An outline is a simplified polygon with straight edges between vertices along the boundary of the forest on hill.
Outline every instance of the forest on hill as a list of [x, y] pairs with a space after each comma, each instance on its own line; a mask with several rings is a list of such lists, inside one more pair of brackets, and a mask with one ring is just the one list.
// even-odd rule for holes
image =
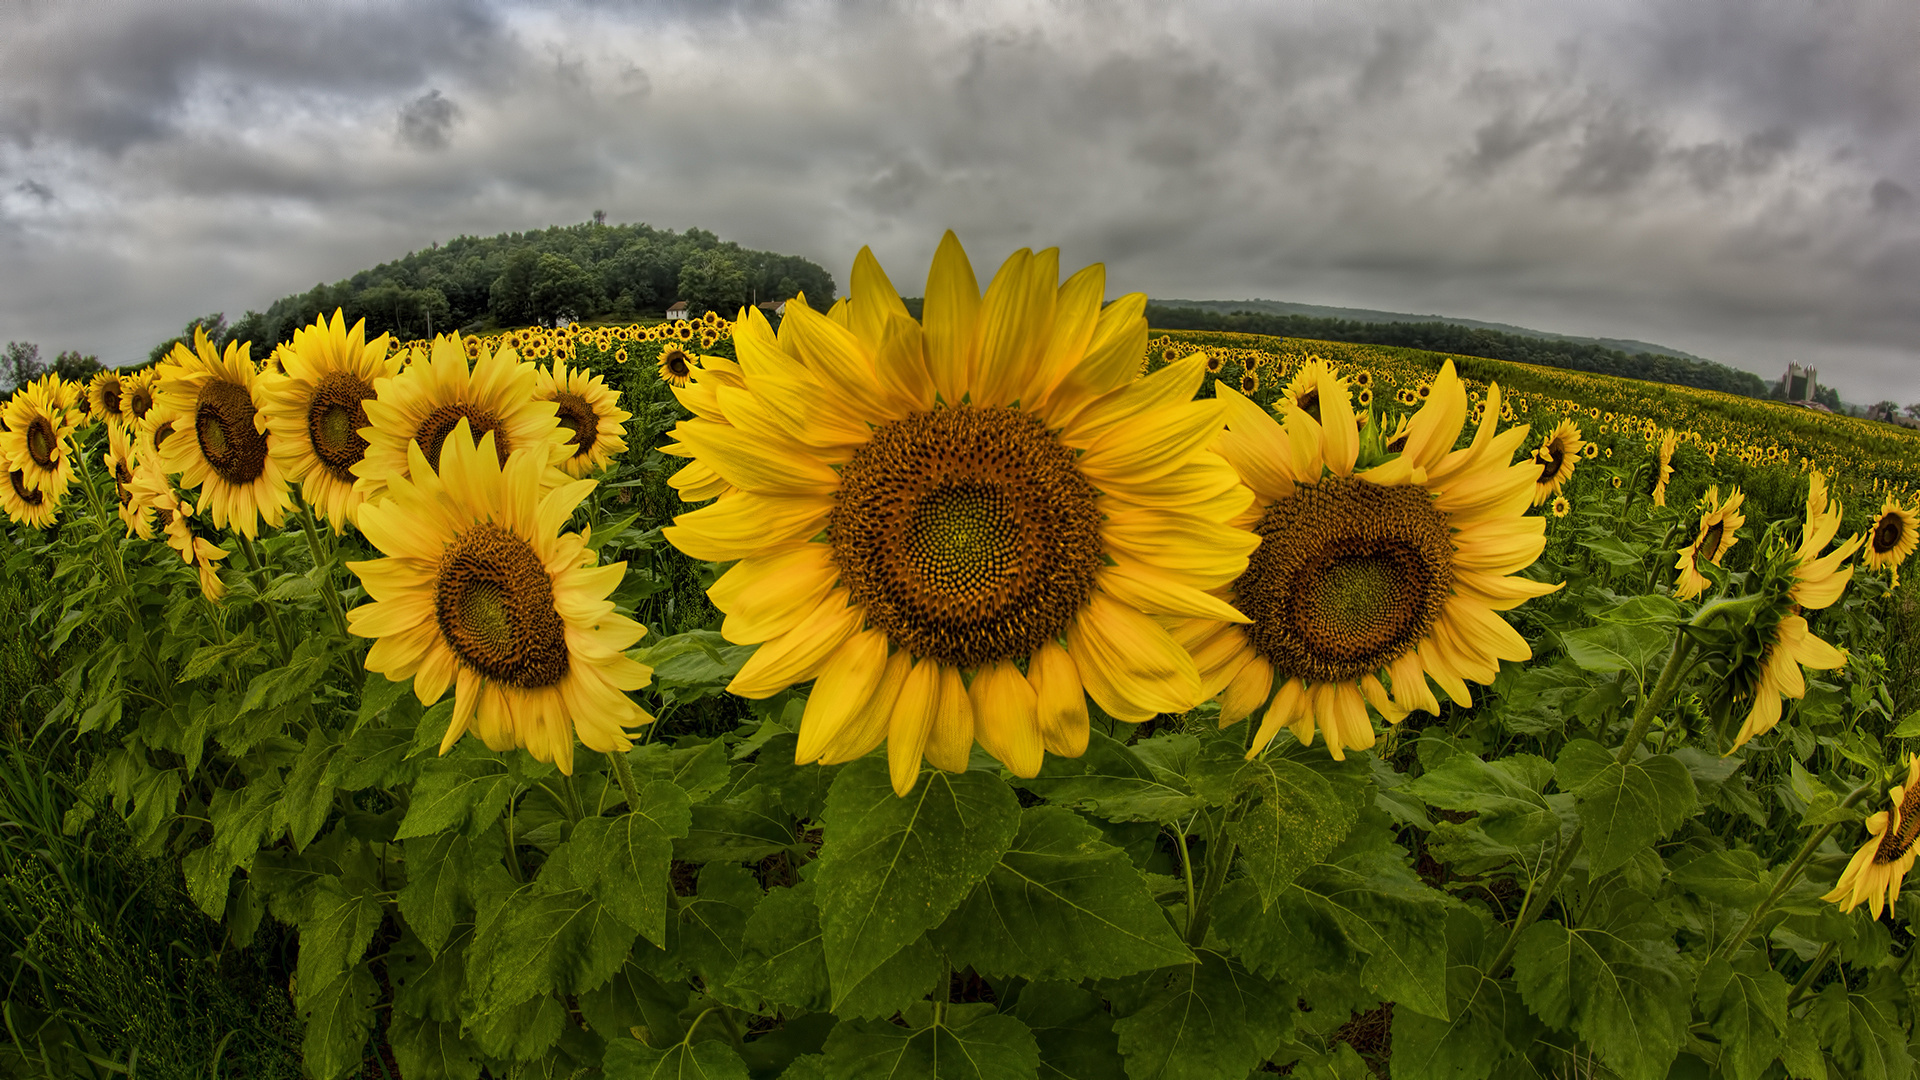
[[[1770, 385], [1759, 376], [1714, 361], [1643, 352], [1629, 353], [1595, 344], [1524, 336], [1439, 322], [1374, 322], [1245, 311], [1224, 314], [1192, 307], [1171, 307], [1150, 304], [1145, 311], [1150, 324], [1157, 329], [1223, 331], [1412, 348], [1583, 371], [1718, 391], [1758, 398], [1770, 397]], [[1841, 407], [1836, 393], [1829, 408]]]
[[[803, 291], [816, 306], [835, 298], [835, 280], [823, 267], [801, 257], [745, 248], [698, 227], [678, 233], [641, 224], [607, 224], [597, 211], [594, 222], [486, 237], [462, 236], [299, 294], [287, 296], [229, 323], [217, 315], [193, 320], [219, 341], [251, 341], [256, 354], [292, 337], [294, 329], [341, 308], [350, 322], [365, 318], [370, 336], [387, 331], [406, 338], [445, 331], [601, 318], [627, 319], [659, 314], [674, 301], [687, 301], [694, 314], [711, 308], [731, 316], [742, 304], [787, 299]], [[154, 351], [163, 355], [176, 339], [169, 339]]]

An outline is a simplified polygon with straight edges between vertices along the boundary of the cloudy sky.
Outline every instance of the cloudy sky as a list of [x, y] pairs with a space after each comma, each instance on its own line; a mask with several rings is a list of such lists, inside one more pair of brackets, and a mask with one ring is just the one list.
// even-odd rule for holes
[[1571, 333], [1651, 340], [1775, 376], [1787, 360], [1811, 361], [1850, 400], [1920, 400], [1920, 12], [1910, 0], [1623, 0], [1602, 4], [1459, 0], [1376, 3], [766, 0], [546, 4], [457, 0], [268, 5], [222, 0], [13, 0], [0, 14], [0, 336], [130, 361], [199, 312], [240, 312], [460, 233], [488, 234], [585, 220], [593, 211], [813, 258], [842, 281], [859, 245], [870, 244], [905, 293], [917, 292], [941, 229], [955, 228], [984, 273], [1015, 247], [1059, 245], [1066, 268], [1106, 261], [1111, 288], [1162, 297], [1274, 299], [1459, 315]]

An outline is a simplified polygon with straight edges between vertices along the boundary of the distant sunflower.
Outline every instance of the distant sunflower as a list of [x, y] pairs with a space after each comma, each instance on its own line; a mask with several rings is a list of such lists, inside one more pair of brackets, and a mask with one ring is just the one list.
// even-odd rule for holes
[[1524, 426], [1496, 434], [1497, 410], [1490, 410], [1467, 447], [1453, 449], [1469, 410], [1466, 391], [1449, 360], [1436, 378], [1431, 397], [1409, 425], [1402, 454], [1358, 470], [1361, 439], [1342, 379], [1324, 368], [1318, 373], [1319, 420], [1294, 407], [1283, 426], [1247, 399], [1226, 389], [1227, 427], [1218, 448], [1254, 492], [1255, 502], [1233, 522], [1252, 529], [1263, 539], [1243, 574], [1213, 591], [1252, 620], [1247, 626], [1213, 617], [1176, 621], [1173, 633], [1195, 656], [1207, 694], [1220, 696], [1223, 727], [1266, 708], [1249, 755], [1264, 749], [1284, 726], [1305, 745], [1319, 729], [1335, 759], [1375, 743], [1368, 705], [1395, 724], [1413, 710], [1439, 711], [1429, 678], [1462, 707], [1472, 704], [1467, 682], [1491, 683], [1502, 661], [1531, 658], [1529, 643], [1496, 613], [1560, 587], [1517, 577], [1544, 549], [1545, 520], [1526, 514], [1537, 468], [1512, 458], [1528, 433]]
[[1257, 370], [1249, 368], [1244, 370], [1239, 380], [1239, 389], [1243, 394], [1250, 395], [1257, 393], [1260, 385], [1260, 378]]
[[1651, 494], [1655, 505], [1666, 506], [1666, 486], [1674, 473], [1671, 461], [1678, 444], [1678, 434], [1669, 428], [1660, 442], [1653, 473]]
[[1570, 479], [1582, 454], [1583, 446], [1580, 429], [1569, 420], [1562, 420], [1532, 456], [1539, 469], [1532, 497], [1534, 506], [1541, 504], [1560, 491]]
[[568, 370], [563, 360], [556, 360], [549, 369], [536, 369], [535, 399], [554, 402], [561, 431], [571, 452], [560, 464], [560, 468], [575, 478], [608, 468], [615, 457], [628, 448], [622, 435], [623, 425], [633, 415], [619, 407], [619, 395], [600, 377], [585, 369]]
[[[1216, 352], [1209, 350], [1205, 363], [1206, 371], [1211, 374], [1218, 374], [1224, 366], [1224, 358]], [[1166, 363], [1172, 363], [1174, 350], [1170, 345], [1163, 353], [1163, 358]]]
[[349, 627], [355, 635], [375, 639], [364, 665], [398, 682], [410, 678], [420, 703], [430, 705], [455, 688], [455, 709], [439, 750], [444, 754], [470, 729], [496, 753], [519, 746], [571, 776], [575, 735], [590, 749], [611, 753], [630, 749], [629, 729], [652, 720], [625, 693], [648, 684], [652, 670], [623, 655], [646, 631], [604, 599], [622, 580], [625, 563], [598, 566], [584, 534], [558, 532], [596, 482], [583, 479], [543, 492], [552, 457], [538, 440], [500, 462], [491, 430], [475, 446], [468, 417], [460, 418], [436, 468], [416, 441], [408, 446], [411, 468], [390, 480], [386, 499], [361, 507], [359, 527], [386, 558], [348, 563], [374, 601], [348, 612]]
[[272, 441], [262, 407], [266, 402], [261, 380], [244, 343], [230, 343], [222, 355], [202, 331], [196, 327], [193, 351], [178, 343], [159, 369], [155, 408], [181, 418], [181, 431], [156, 448], [158, 465], [166, 473], [179, 475], [183, 489], [200, 489], [197, 510], [211, 509], [210, 519], [217, 528], [233, 528], [247, 538], [256, 537], [261, 520], [277, 528], [291, 505], [285, 470], [272, 454]]
[[145, 420], [154, 403], [152, 381], [152, 371], [150, 369], [122, 377], [122, 383], [127, 419], [130, 424], [137, 425]]
[[1836, 502], [1830, 503], [1824, 477], [1817, 472], [1812, 474], [1801, 544], [1783, 559], [1790, 581], [1784, 598], [1789, 606], [1773, 630], [1766, 650], [1749, 676], [1746, 693], [1753, 701], [1734, 742], [1733, 750], [1776, 726], [1782, 715], [1784, 698], [1802, 699], [1807, 691], [1800, 667], [1829, 670], [1845, 665], [1846, 654], [1813, 634], [1801, 611], [1827, 608], [1840, 598], [1855, 569], [1841, 564], [1864, 543], [1864, 537], [1854, 536], [1823, 556], [1819, 553], [1834, 539], [1840, 526], [1842, 507]]
[[1703, 564], [1723, 565], [1725, 554], [1738, 542], [1737, 532], [1747, 520], [1739, 511], [1745, 497], [1738, 487], [1731, 488], [1725, 503], [1720, 501], [1718, 485], [1707, 490], [1703, 498], [1704, 509], [1694, 542], [1680, 551], [1675, 567], [1679, 574], [1674, 594], [1677, 599], [1688, 600], [1696, 598], [1711, 582], [1698, 568]]
[[56, 519], [61, 500], [66, 490], [66, 484], [49, 482], [38, 489], [28, 487], [23, 470], [16, 467], [7, 456], [4, 441], [0, 441], [0, 470], [5, 471], [5, 483], [0, 485], [0, 508], [4, 508], [10, 520], [16, 523], [43, 529], [52, 525]]
[[1035, 776], [1047, 753], [1077, 757], [1089, 740], [1088, 695], [1111, 715], [1130, 722], [1188, 709], [1203, 697], [1195, 664], [1155, 616], [1239, 617], [1205, 590], [1236, 578], [1256, 537], [1225, 524], [1250, 498], [1210, 446], [1220, 431], [1220, 402], [1194, 399], [1206, 375], [1199, 353], [1134, 380], [1148, 341], [1140, 293], [1103, 305], [1105, 269], [1091, 265], [1060, 284], [1057, 250], [1015, 252], [982, 295], [960, 242], [946, 233], [927, 279], [924, 321], [914, 320], [869, 250], [854, 260], [850, 302], [822, 315], [792, 301], [777, 338], [757, 309], [733, 325], [744, 385], [724, 395], [724, 424], [701, 416], [674, 429], [679, 443], [735, 489], [664, 530], [669, 541], [699, 560], [739, 560], [710, 590], [729, 641], [760, 644], [729, 689], [759, 699], [813, 678], [795, 756], [801, 762], [850, 761], [885, 742], [895, 791], [911, 791], [923, 762], [964, 771], [975, 741], [1018, 776]]
[[1556, 495], [1550, 505], [1550, 512], [1557, 518], [1565, 518], [1571, 510], [1571, 502], [1563, 495]]
[[671, 344], [662, 349], [659, 355], [657, 366], [660, 379], [675, 387], [685, 387], [700, 366], [700, 362], [681, 345]]
[[20, 474], [18, 483], [31, 492], [49, 488], [57, 497], [66, 491], [72, 479], [71, 443], [74, 421], [59, 401], [58, 386], [45, 379], [35, 381], [16, 391], [4, 405], [5, 428], [0, 431], [0, 450], [11, 464], [11, 470]]
[[1337, 369], [1321, 358], [1314, 356], [1308, 358], [1296, 372], [1284, 388], [1280, 399], [1276, 401], [1274, 411], [1284, 417], [1288, 409], [1298, 409], [1317, 423], [1320, 419], [1324, 393], [1339, 392], [1341, 407], [1351, 413], [1348, 380], [1340, 376]]
[[216, 563], [227, 558], [229, 553], [208, 540], [193, 533], [189, 523], [194, 511], [190, 500], [181, 497], [157, 466], [136, 464], [133, 480], [129, 486], [134, 511], [141, 516], [150, 515], [166, 543], [183, 561], [196, 569], [203, 597], [217, 604], [228, 590], [218, 576]]
[[1885, 500], [1882, 508], [1868, 532], [1868, 539], [1863, 556], [1863, 562], [1870, 567], [1887, 569], [1891, 576], [1891, 583], [1895, 588], [1899, 585], [1898, 570], [1903, 561], [1920, 545], [1920, 528], [1916, 527], [1920, 517], [1915, 508], [1902, 507], [1890, 494]]
[[100, 420], [116, 424], [125, 424], [129, 420], [124, 381], [119, 371], [111, 368], [97, 373], [88, 387], [88, 398], [92, 414]]
[[348, 329], [338, 308], [329, 322], [324, 316], [308, 327], [297, 329], [290, 345], [277, 350], [284, 374], [265, 381], [265, 414], [275, 438], [274, 453], [290, 481], [299, 483], [306, 503], [321, 510], [336, 533], [354, 518], [366, 495], [357, 488], [353, 467], [362, 460], [370, 444], [360, 432], [370, 424], [365, 404], [376, 397], [375, 381], [398, 374], [401, 354], [390, 354], [391, 340], [385, 333], [368, 343], [363, 319]]
[[149, 513], [135, 502], [133, 489], [134, 473], [134, 459], [131, 439], [122, 425], [108, 424], [108, 448], [101, 458], [114, 482], [117, 510], [129, 536], [138, 536], [144, 539], [153, 539]]
[[[428, 468], [437, 469], [447, 440], [463, 419], [475, 440], [490, 432], [498, 434], [492, 445], [502, 464], [513, 450], [540, 448], [551, 464], [565, 459], [571, 451], [560, 431], [554, 403], [533, 397], [538, 370], [509, 345], [495, 351], [480, 345], [469, 366], [469, 352], [458, 334], [436, 337], [427, 360], [375, 383], [376, 398], [363, 402], [370, 424], [359, 433], [369, 442], [363, 458], [351, 468], [358, 488], [369, 503], [381, 497], [394, 478], [414, 481], [409, 445], [418, 442]], [[557, 469], [545, 475], [542, 484], [550, 489], [568, 478]]]
[[1873, 918], [1878, 921], [1883, 910], [1895, 906], [1904, 879], [1917, 858], [1916, 841], [1920, 839], [1920, 758], [1909, 753], [1904, 781], [1888, 790], [1889, 808], [1872, 814], [1865, 820], [1869, 835], [1847, 865], [1833, 890], [1821, 898], [1849, 912], [1865, 901]]
[[1615, 475], [1610, 478], [1610, 485], [1615, 489], [1620, 489], [1623, 483], [1622, 479], [1619, 475]]

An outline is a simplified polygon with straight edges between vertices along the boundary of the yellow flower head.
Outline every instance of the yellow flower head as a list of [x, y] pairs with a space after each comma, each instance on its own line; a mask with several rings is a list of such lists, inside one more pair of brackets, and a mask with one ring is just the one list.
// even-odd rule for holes
[[1454, 449], [1469, 412], [1467, 391], [1448, 361], [1407, 429], [1401, 453], [1369, 468], [1359, 468], [1360, 428], [1338, 376], [1321, 371], [1320, 418], [1290, 407], [1284, 428], [1246, 398], [1224, 389], [1228, 428], [1218, 447], [1253, 492], [1256, 501], [1234, 521], [1262, 538], [1243, 575], [1215, 587], [1214, 594], [1244, 613], [1250, 622], [1202, 616], [1175, 623], [1174, 634], [1195, 656], [1206, 693], [1220, 697], [1223, 726], [1267, 708], [1250, 752], [1258, 753], [1286, 726], [1305, 744], [1318, 728], [1334, 757], [1375, 744], [1368, 706], [1394, 724], [1414, 710], [1439, 711], [1429, 680], [1463, 707], [1472, 704], [1467, 682], [1490, 683], [1503, 660], [1528, 660], [1531, 647], [1497, 613], [1560, 587], [1511, 576], [1531, 564], [1544, 548], [1545, 521], [1527, 513], [1538, 469], [1532, 462], [1512, 460], [1528, 431], [1523, 426], [1496, 433], [1499, 409], [1489, 408], [1467, 447]]
[[1892, 584], [1898, 587], [1898, 568], [1920, 543], [1920, 515], [1915, 508], [1904, 507], [1890, 495], [1885, 500], [1879, 514], [1868, 531], [1868, 538], [1862, 559], [1869, 567], [1889, 570]]
[[1571, 502], [1563, 495], [1556, 495], [1550, 505], [1550, 511], [1557, 518], [1565, 518], [1571, 510]]
[[390, 353], [391, 339], [384, 334], [368, 343], [363, 319], [349, 330], [339, 309], [330, 322], [324, 316], [310, 326], [297, 329], [291, 343], [275, 351], [283, 373], [264, 379], [266, 403], [263, 410], [274, 435], [274, 452], [290, 481], [299, 483], [306, 503], [320, 509], [336, 533], [354, 518], [365, 497], [352, 470], [363, 458], [370, 444], [360, 430], [370, 425], [365, 403], [374, 398], [376, 381], [398, 374], [402, 354]]
[[92, 415], [103, 421], [115, 424], [126, 424], [129, 420], [125, 385], [121, 373], [114, 369], [107, 369], [96, 374], [89, 385], [87, 395]]
[[1654, 465], [1652, 495], [1653, 502], [1660, 506], [1666, 506], [1666, 487], [1674, 472], [1671, 461], [1678, 444], [1678, 434], [1669, 428], [1660, 442], [1656, 461]]
[[365, 666], [398, 682], [410, 678], [420, 703], [431, 705], [453, 686], [456, 706], [439, 751], [444, 754], [468, 730], [498, 753], [519, 746], [571, 775], [575, 738], [597, 752], [624, 752], [632, 745], [626, 730], [653, 719], [624, 693], [648, 685], [652, 670], [623, 655], [646, 631], [604, 599], [623, 578], [625, 563], [599, 566], [583, 535], [559, 531], [596, 482], [582, 479], [543, 491], [544, 478], [552, 469], [550, 451], [540, 441], [499, 461], [492, 430], [474, 443], [468, 418], [462, 417], [445, 443], [437, 469], [413, 441], [407, 473], [390, 477], [387, 498], [361, 507], [359, 528], [387, 558], [349, 563], [373, 601], [347, 613], [352, 633], [375, 639]]
[[1283, 418], [1289, 416], [1292, 410], [1298, 410], [1318, 423], [1322, 409], [1328, 405], [1327, 394], [1338, 394], [1341, 403], [1336, 408], [1351, 412], [1349, 382], [1328, 362], [1317, 356], [1309, 356], [1285, 387], [1279, 400], [1275, 402], [1274, 411]]
[[1015, 252], [982, 293], [959, 241], [949, 232], [938, 247], [926, 287], [924, 321], [914, 320], [872, 254], [863, 248], [853, 265], [851, 296], [822, 315], [793, 300], [777, 337], [756, 309], [733, 325], [742, 385], [717, 392], [722, 421], [703, 405], [674, 431], [681, 449], [732, 487], [711, 505], [680, 516], [664, 535], [699, 560], [739, 560], [710, 590], [730, 641], [761, 644], [729, 689], [759, 699], [813, 678], [796, 752], [800, 762], [850, 761], [886, 742], [895, 790], [910, 791], [924, 761], [963, 771], [975, 741], [1019, 776], [1035, 776], [1046, 753], [1079, 755], [1089, 740], [1087, 694], [1112, 715], [1132, 722], [1187, 709], [1203, 698], [1195, 662], [1155, 617], [1239, 617], [1206, 591], [1237, 577], [1256, 538], [1225, 523], [1251, 499], [1210, 445], [1220, 432], [1221, 403], [1194, 399], [1206, 375], [1199, 353], [1135, 380], [1148, 338], [1140, 293], [1103, 305], [1105, 269], [1092, 265], [1060, 283], [1057, 250]]
[[291, 504], [285, 470], [272, 454], [272, 440], [263, 411], [266, 396], [246, 343], [229, 343], [223, 355], [197, 326], [193, 351], [178, 343], [159, 369], [155, 410], [173, 416], [178, 430], [156, 449], [156, 462], [166, 473], [179, 475], [183, 489], [201, 489], [197, 510], [211, 509], [211, 519], [216, 527], [231, 528], [250, 538], [256, 535], [261, 520], [277, 528]]
[[130, 506], [138, 521], [150, 518], [169, 547], [186, 563], [195, 567], [203, 595], [210, 601], [218, 603], [228, 591], [217, 575], [215, 563], [228, 557], [228, 552], [192, 532], [189, 521], [194, 512], [191, 501], [181, 498], [167, 478], [156, 465], [136, 460], [133, 478], [129, 485]]
[[1897, 901], [1901, 886], [1916, 857], [1916, 840], [1920, 840], [1920, 758], [1909, 753], [1904, 782], [1889, 789], [1889, 808], [1871, 815], [1866, 822], [1870, 834], [1845, 868], [1834, 889], [1821, 898], [1849, 912], [1863, 902], [1867, 903], [1873, 918], [1878, 920], [1884, 908], [1891, 908]]
[[16, 485], [31, 491], [50, 490], [56, 501], [67, 490], [73, 476], [71, 436], [76, 425], [59, 400], [57, 388], [50, 380], [40, 379], [15, 392], [0, 411], [5, 423], [0, 429], [0, 454], [4, 454], [12, 471], [20, 474]]
[[1539, 505], [1558, 493], [1570, 479], [1582, 455], [1584, 445], [1579, 428], [1569, 420], [1562, 420], [1551, 434], [1533, 454], [1533, 461], [1539, 466], [1532, 498], [1533, 505]]
[[535, 399], [555, 403], [559, 424], [571, 454], [560, 462], [560, 468], [575, 478], [605, 469], [628, 447], [622, 435], [624, 423], [633, 415], [619, 407], [619, 394], [587, 369], [567, 369], [564, 359], [556, 359], [549, 369], [536, 369]]
[[1724, 556], [1738, 541], [1737, 532], [1747, 520], [1739, 511], [1745, 497], [1738, 487], [1732, 487], [1725, 502], [1721, 502], [1717, 485], [1708, 489], [1703, 498], [1703, 511], [1694, 543], [1680, 551], [1675, 567], [1679, 574], [1674, 594], [1677, 599], [1688, 600], [1697, 597], [1711, 582], [1699, 569], [1701, 564], [1723, 565]]

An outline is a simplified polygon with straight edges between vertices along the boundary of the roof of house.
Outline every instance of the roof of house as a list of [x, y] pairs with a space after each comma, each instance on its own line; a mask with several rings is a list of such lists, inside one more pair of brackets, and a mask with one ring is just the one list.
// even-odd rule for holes
[[668, 311], [675, 311], [686, 310], [689, 306], [686, 301], [677, 301], [665, 308]]

